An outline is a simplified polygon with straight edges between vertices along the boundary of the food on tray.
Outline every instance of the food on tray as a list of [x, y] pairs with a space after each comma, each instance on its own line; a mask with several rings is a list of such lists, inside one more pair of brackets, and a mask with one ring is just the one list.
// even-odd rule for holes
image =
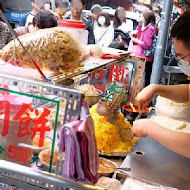
[[[36, 134], [33, 140], [33, 145], [37, 147], [39, 147], [39, 145], [40, 135]], [[45, 137], [44, 139], [44, 143], [42, 147], [50, 147], [52, 143], [52, 142], [49, 138]]]
[[[47, 149], [43, 150], [41, 153], [40, 151], [39, 158], [40, 160], [45, 163], [49, 165], [50, 163], [51, 149]], [[56, 166], [58, 155], [58, 149], [56, 148], [55, 147], [54, 151], [52, 165], [55, 166]]]
[[188, 133], [190, 133], [190, 123], [182, 121], [177, 120], [162, 116], [154, 116], [150, 118], [152, 119], [151, 120], [158, 124], [159, 125], [170, 130], [181, 132]]
[[111, 173], [115, 172], [116, 165], [115, 165], [111, 162], [108, 160], [101, 158], [99, 158], [99, 168], [97, 172], [100, 173]]
[[83, 84], [85, 85], [77, 85], [75, 88], [79, 90], [86, 96], [99, 96], [100, 94], [100, 93], [93, 85], [87, 84]]
[[[47, 108], [50, 112], [50, 114], [46, 116], [47, 120], [50, 121], [46, 124], [48, 127], [52, 127], [51, 125], [53, 124], [49, 123], [53, 121], [54, 122], [56, 117], [57, 109], [51, 108]], [[34, 112], [29, 112], [31, 118], [38, 118], [43, 113], [45, 108], [37, 108], [37, 109], [39, 113], [39, 114], [37, 117]], [[64, 117], [64, 113], [63, 111], [59, 111], [58, 120], [58, 121], [62, 122]]]
[[[68, 33], [60, 29], [56, 28], [50, 28], [48, 29], [39, 30], [20, 36], [19, 38], [22, 43], [34, 60], [38, 65], [42, 69], [46, 69], [51, 70], [56, 72], [56, 71], [64, 69], [74, 69], [80, 61], [84, 52], [84, 48], [77, 39]], [[17, 66], [25, 67], [36, 68], [29, 57], [16, 39], [15, 44], [13, 40], [3, 48], [0, 52], [0, 57], [7, 61], [11, 59], [11, 58], [14, 53], [14, 49], [16, 50], [13, 59], [11, 63]]]
[[133, 146], [137, 139], [135, 136], [131, 141], [125, 142], [124, 142], [121, 140], [119, 132], [121, 128], [127, 128], [131, 127], [130, 123], [127, 121], [125, 119], [124, 115], [121, 113], [119, 113], [117, 121], [113, 124], [109, 122], [107, 117], [103, 116], [100, 116], [97, 112], [97, 104], [90, 109], [90, 113], [94, 121], [95, 129], [95, 134], [97, 142], [98, 150], [103, 151], [107, 153], [122, 152], [130, 152]]

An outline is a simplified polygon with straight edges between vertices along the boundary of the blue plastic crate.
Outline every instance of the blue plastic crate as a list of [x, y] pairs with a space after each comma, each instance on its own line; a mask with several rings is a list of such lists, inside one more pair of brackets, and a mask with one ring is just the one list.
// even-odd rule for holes
[[23, 13], [9, 12], [4, 12], [4, 14], [8, 21], [11, 23], [19, 22], [21, 18], [24, 14]]

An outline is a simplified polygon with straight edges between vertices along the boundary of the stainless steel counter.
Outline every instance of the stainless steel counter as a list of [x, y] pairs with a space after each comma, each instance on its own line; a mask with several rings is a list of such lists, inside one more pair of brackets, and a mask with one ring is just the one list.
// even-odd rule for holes
[[125, 173], [130, 176], [142, 178], [153, 182], [172, 187], [178, 188], [181, 190], [190, 190], [190, 160], [175, 153], [167, 149], [157, 142], [149, 137], [144, 138], [140, 138], [137, 142], [132, 151], [127, 156], [122, 164], [122, 167], [130, 167], [131, 171]]

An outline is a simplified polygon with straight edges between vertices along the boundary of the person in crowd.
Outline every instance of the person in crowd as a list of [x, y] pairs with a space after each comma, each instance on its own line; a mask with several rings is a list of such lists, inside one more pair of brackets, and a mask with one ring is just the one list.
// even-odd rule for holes
[[119, 29], [123, 31], [125, 33], [127, 33], [131, 35], [133, 34], [133, 21], [129, 19], [126, 19], [126, 12], [124, 8], [122, 7], [118, 7], [115, 12], [113, 23], [114, 29]]
[[44, 3], [44, 10], [52, 11], [52, 2], [49, 0], [45, 0]]
[[32, 10], [28, 15], [26, 19], [26, 21], [25, 26], [29, 28], [29, 30], [32, 30], [33, 25], [32, 22], [33, 24], [33, 19], [36, 14], [41, 10], [44, 8], [44, 0], [31, 0], [31, 3], [33, 8]]
[[99, 27], [98, 20], [98, 16], [102, 11], [102, 7], [98, 4], [94, 4], [91, 8], [91, 12], [89, 16], [90, 16], [90, 19], [93, 26], [93, 30], [94, 29], [98, 27]]
[[[13, 39], [13, 37], [6, 23], [5, 24], [1, 17], [0, 16], [0, 49], [1, 49]], [[3, 12], [4, 11], [3, 2], [4, 1], [0, 0], [0, 8]]]
[[24, 14], [20, 19], [19, 23], [19, 27], [24, 27], [26, 23], [26, 20], [28, 16], [30, 13], [29, 11], [28, 13]]
[[137, 27], [137, 38], [132, 38], [133, 42], [137, 44], [136, 49], [134, 53], [137, 56], [145, 57], [146, 58], [145, 73], [145, 86], [148, 86], [150, 83], [150, 79], [152, 71], [152, 67], [154, 56], [155, 55], [145, 56], [144, 51], [146, 49], [150, 49], [152, 45], [154, 37], [157, 36], [158, 32], [158, 28], [155, 25], [155, 16], [153, 12], [151, 11], [145, 11], [147, 12], [143, 12], [142, 20]]
[[37, 29], [43, 29], [55, 27], [58, 25], [58, 21], [56, 16], [50, 11], [44, 11], [46, 10], [42, 11], [44, 10], [40, 11], [35, 15], [35, 17], [33, 19], [33, 26]]
[[93, 44], [95, 43], [95, 39], [92, 25], [90, 21], [84, 17], [82, 15], [82, 10], [86, 8], [85, 7], [86, 1], [84, 0], [71, 0], [71, 15], [67, 16], [66, 19], [69, 19], [75, 21], [79, 21], [83, 22], [86, 26], [86, 30], [88, 30], [88, 44]]
[[[190, 158], [190, 134], [188, 133], [172, 131], [162, 127], [158, 125], [150, 119], [142, 119], [134, 122], [132, 132], [134, 136], [142, 137], [149, 136], [153, 138], [161, 144], [173, 151], [183, 156]], [[173, 40], [175, 47], [176, 60], [178, 61], [178, 64], [182, 71], [188, 76], [190, 76], [190, 32], [189, 34], [190, 26], [190, 11], [187, 11], [180, 17], [174, 25], [171, 31], [171, 36]], [[190, 84], [174, 85], [164, 85], [152, 84], [145, 88], [137, 95], [136, 100], [138, 101], [140, 109], [145, 109], [155, 94], [172, 100], [178, 102], [182, 103], [186, 103], [190, 102]]]
[[54, 13], [56, 17], [57, 15], [58, 21], [59, 21], [63, 19], [64, 19], [64, 17], [68, 9], [69, 4], [68, 0], [56, 0], [55, 3], [55, 11], [57, 12]]
[[[57, 17], [50, 11], [44, 10], [39, 11], [35, 16], [34, 16], [32, 24], [33, 24], [33, 30], [31, 31], [35, 31], [35, 30], [48, 28], [55, 27], [58, 25]], [[23, 26], [25, 27], [19, 27], [15, 29], [15, 30], [17, 34], [17, 36], [21, 36], [22, 35], [30, 32], [27, 26]]]
[[110, 17], [109, 13], [105, 12], [101, 12], [98, 16], [98, 25], [100, 26], [94, 29], [95, 43], [101, 46], [107, 47], [111, 44], [114, 39], [114, 30], [112, 26], [110, 24]]

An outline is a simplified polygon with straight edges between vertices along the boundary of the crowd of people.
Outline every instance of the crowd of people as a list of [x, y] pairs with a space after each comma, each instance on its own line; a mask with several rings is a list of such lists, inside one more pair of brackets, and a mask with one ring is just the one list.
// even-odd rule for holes
[[[31, 0], [32, 10], [24, 15], [20, 20], [19, 27], [14, 29], [18, 36], [31, 32], [35, 30], [53, 27], [57, 26], [59, 21], [63, 19], [69, 19], [75, 21], [82, 21], [86, 26], [86, 30], [88, 30], [88, 44], [97, 44], [103, 47], [110, 47], [124, 50], [128, 50], [130, 44], [133, 43], [133, 54], [139, 56], [146, 57], [147, 60], [145, 72], [146, 74], [146, 78], [145, 87], [150, 83], [150, 77], [152, 69], [152, 66], [154, 55], [147, 56], [143, 53], [144, 49], [148, 49], [151, 48], [154, 36], [158, 34], [158, 29], [155, 25], [155, 18], [154, 13], [150, 10], [143, 13], [142, 20], [139, 20], [139, 25], [135, 28], [132, 20], [126, 18], [126, 12], [124, 8], [120, 7], [116, 8], [114, 17], [112, 19], [109, 13], [102, 9], [102, 8], [98, 3], [92, 6], [90, 11], [83, 15], [83, 10], [85, 10], [86, 0], [55, 0], [55, 4], [54, 11], [52, 9], [52, 4], [50, 0]], [[0, 48], [3, 48], [12, 38], [9, 29], [6, 28], [6, 33], [4, 33], [5, 37]], [[2, 27], [6, 27], [6, 23], [1, 22]], [[137, 33], [137, 38], [132, 37]]]

